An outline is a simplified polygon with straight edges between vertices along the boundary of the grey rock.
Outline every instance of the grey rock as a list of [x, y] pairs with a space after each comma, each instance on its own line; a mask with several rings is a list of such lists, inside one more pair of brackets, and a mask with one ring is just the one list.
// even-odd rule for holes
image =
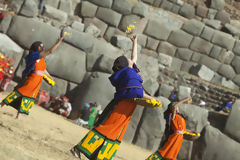
[[153, 19], [150, 19], [145, 29], [144, 33], [157, 39], [162, 40], [167, 40], [170, 34], [171, 30], [165, 25], [164, 25], [162, 21], [158, 21]]
[[218, 11], [215, 9], [210, 8], [209, 7], [208, 12], [207, 18], [210, 19], [214, 19], [215, 16]]
[[184, 139], [181, 147], [179, 151], [179, 153], [177, 157], [178, 159], [189, 160], [191, 159], [192, 152], [193, 142], [191, 141], [185, 140]]
[[101, 6], [107, 8], [111, 8], [112, 6], [113, 0], [100, 0], [102, 1], [96, 0], [89, 0], [89, 1], [94, 3], [99, 6]]
[[178, 70], [178, 72], [181, 68], [181, 64], [182, 66], [183, 61], [177, 58], [173, 57], [172, 60], [171, 68], [175, 70]]
[[158, 58], [158, 53], [152, 50], [151, 50], [144, 48], [140, 50], [142, 51], [140, 53], [142, 54], [156, 58]]
[[112, 40], [112, 44], [120, 48], [121, 49], [126, 50], [130, 50], [132, 47], [132, 43], [131, 39], [127, 38], [129, 37], [118, 35], [114, 35], [116, 36], [113, 36]]
[[174, 56], [177, 48], [171, 44], [165, 41], [164, 41], [160, 42], [160, 43], [157, 50], [158, 53], [164, 53], [171, 56]]
[[218, 11], [215, 17], [215, 19], [219, 20], [223, 23], [221, 24], [230, 23], [231, 18], [230, 17], [229, 13], [228, 13], [224, 11]]
[[43, 15], [50, 18], [54, 19], [61, 22], [61, 23], [65, 23], [66, 22], [68, 17], [67, 13], [57, 9], [48, 5], [45, 5], [45, 9]]
[[236, 40], [233, 50], [233, 51], [236, 55], [240, 56], [240, 41], [238, 40]]
[[195, 16], [195, 8], [192, 6], [186, 3], [184, 3], [179, 12], [179, 14], [183, 16], [184, 17], [191, 19], [192, 18]]
[[38, 13], [38, 9], [37, 2], [39, 1], [33, 0], [25, 0], [25, 1], [21, 9], [20, 14], [21, 14], [28, 17], [35, 17]]
[[232, 34], [234, 36], [238, 36], [239, 38], [240, 34], [240, 29], [237, 28], [228, 23], [227, 22], [224, 26], [226, 30], [227, 29], [228, 32], [229, 30], [230, 34]]
[[188, 33], [195, 36], [199, 36], [201, 33], [204, 27], [204, 24], [201, 22], [197, 20], [193, 19], [192, 19], [188, 21], [183, 24], [182, 29]]
[[161, 53], [159, 53], [158, 58], [159, 63], [163, 65], [168, 67], [171, 66], [172, 62], [172, 57], [168, 55]]
[[218, 72], [218, 73], [231, 80], [236, 76], [236, 74], [234, 70], [230, 65], [222, 64], [219, 69]]
[[[240, 146], [240, 144], [222, 133], [217, 129], [213, 127], [210, 125], [208, 125], [203, 131], [201, 134], [202, 135], [199, 140], [195, 141], [194, 143], [192, 155], [192, 160], [198, 160], [205, 159], [212, 160], [219, 159], [217, 160], [235, 159], [237, 160], [240, 155], [240, 153], [238, 152], [232, 152], [235, 150], [239, 148]], [[217, 146], [221, 146], [222, 150], [226, 151], [224, 152], [219, 152], [219, 147], [215, 147]]]
[[197, 52], [195, 52], [192, 54], [191, 61], [195, 62], [199, 62], [199, 61], [201, 58], [201, 54]]
[[172, 12], [176, 14], [178, 14], [181, 7], [179, 5], [175, 4], [173, 4], [171, 11]]
[[[87, 64], [88, 62], [87, 66], [91, 65], [93, 63], [89, 61], [93, 61], [94, 62], [91, 70], [93, 73], [93, 71], [96, 72], [94, 71], [100, 72], [107, 73], [111, 74], [113, 71], [112, 72], [112, 67], [114, 60], [113, 58], [106, 56], [108, 55], [103, 55], [103, 54], [98, 57], [97, 57], [98, 55], [93, 54], [89, 54], [88, 56], [87, 54]], [[97, 58], [98, 59], [95, 59], [93, 58]], [[95, 55], [95, 57], [93, 56]]]
[[147, 42], [147, 38], [149, 38], [147, 36], [143, 34], [139, 34], [138, 37], [138, 44], [142, 46], [143, 47], [145, 47]]
[[[136, 22], [137, 24], [140, 20], [140, 17], [136, 15], [127, 15], [123, 17], [120, 23], [119, 28], [120, 29], [125, 32], [130, 24], [132, 25], [136, 25]], [[134, 33], [134, 30], [133, 31]]]
[[214, 9], [221, 10], [224, 8], [225, 2], [224, 0], [211, 0], [211, 4], [210, 7]]
[[138, 2], [138, 4], [132, 8], [132, 13], [138, 15], [142, 17], [146, 17], [148, 13], [148, 6], [145, 4], [141, 2]]
[[46, 5], [49, 5], [55, 8], [58, 8], [60, 0], [47, 0], [46, 3]]
[[205, 19], [203, 20], [206, 25], [212, 27], [212, 28], [220, 30], [222, 26], [221, 25], [221, 21], [213, 19]]
[[200, 36], [202, 38], [206, 40], [211, 41], [212, 37], [213, 37], [214, 31], [212, 28], [205, 26]]
[[155, 7], [159, 7], [161, 5], [162, 1], [163, 0], [155, 0], [152, 5]]
[[12, 0], [10, 4], [11, 8], [16, 14], [19, 13], [20, 10], [24, 2], [24, 0]]
[[113, 97], [115, 90], [113, 86], [111, 84], [108, 79], [109, 76], [110, 78], [110, 74], [101, 73], [97, 72], [93, 72], [90, 76], [87, 75], [84, 79], [83, 83], [78, 86], [76, 95], [73, 100], [72, 107], [73, 105], [73, 110], [71, 116], [73, 119], [77, 118], [78, 114], [78, 113], [85, 102], [90, 102], [93, 100], [97, 102], [103, 106], [104, 108], [113, 98]]
[[141, 0], [144, 2], [152, 5], [153, 4], [155, 0]]
[[85, 32], [90, 34], [97, 38], [97, 36], [98, 38], [101, 33], [101, 30], [94, 25], [95, 24], [90, 24], [85, 30]]
[[124, 15], [130, 14], [133, 6], [135, 6], [139, 3], [138, 2], [137, 0], [130, 0], [132, 1], [128, 0], [124, 0], [118, 1], [120, 0], [114, 0], [113, 2], [112, 9]]
[[105, 33], [108, 27], [108, 25], [102, 21], [95, 17], [93, 18], [84, 18], [84, 20], [85, 28], [86, 28], [91, 24], [95, 25], [98, 29], [100, 29], [101, 32], [100, 35], [102, 38]]
[[146, 48], [153, 50], [156, 50], [158, 46], [159, 42], [160, 41], [153, 38], [149, 37], [148, 36], [147, 41]]
[[207, 55], [209, 54], [211, 50], [213, 45], [211, 45], [213, 44], [205, 40], [198, 37], [195, 37], [192, 42], [190, 46], [190, 50], [191, 49], [194, 51], [202, 53]]
[[237, 74], [238, 73], [239, 75], [240, 71], [240, 57], [239, 56], [235, 56], [232, 62], [232, 66], [233, 66]]
[[215, 32], [212, 39], [212, 43], [216, 44], [220, 46], [229, 50], [233, 50], [232, 49], [234, 45], [235, 41], [232, 37], [231, 35], [215, 30]]
[[239, 90], [239, 86], [238, 86], [231, 80], [227, 80], [224, 76], [221, 83], [221, 85], [227, 88], [229, 88], [235, 90]]
[[121, 14], [118, 13], [110, 9], [106, 8], [99, 7], [98, 11], [97, 9], [96, 17], [111, 25], [115, 27], [117, 27], [121, 19]]
[[24, 51], [21, 47], [8, 37], [7, 35], [0, 33], [0, 42], [1, 40], [0, 47], [0, 52], [4, 54], [9, 57], [13, 58], [14, 60], [13, 68], [17, 68], [18, 64], [19, 64], [21, 59], [23, 55], [23, 51]]
[[57, 96], [64, 95], [66, 94], [68, 82], [64, 80], [60, 79], [56, 77], [53, 77], [54, 81], [55, 81], [55, 85], [53, 86], [48, 85], [45, 81], [42, 82], [41, 89], [46, 90], [50, 95], [55, 97]]
[[232, 51], [227, 51], [226, 49], [222, 49], [222, 50], [218, 58], [218, 59], [221, 63], [230, 64], [231, 64], [232, 61], [234, 57], [234, 55]]
[[91, 17], [91, 18], [95, 16], [98, 6], [91, 3], [87, 1], [83, 1], [81, 4], [81, 8], [80, 15], [83, 17]]
[[180, 70], [184, 72], [188, 72], [186, 73], [191, 72], [189, 71], [193, 68], [192, 67], [196, 66], [197, 63], [193, 62], [184, 61], [182, 65]]
[[96, 64], [97, 60], [103, 55], [99, 53], [100, 54], [94, 53], [88, 53], [86, 56], [86, 66], [87, 72], [92, 72], [97, 69], [93, 68], [95, 67], [95, 62]]
[[[29, 49], [31, 45], [34, 41], [42, 41], [44, 44], [46, 49], [48, 49], [54, 45], [56, 43], [57, 39], [60, 35], [60, 30], [53, 27], [49, 25], [38, 21], [34, 19], [27, 18], [19, 16], [14, 16], [11, 24], [7, 33], [11, 38], [21, 46]], [[50, 37], [48, 33], [52, 33]]]
[[8, 15], [4, 16], [0, 23], [0, 32], [5, 33], [6, 33], [8, 29], [12, 19], [12, 16]]
[[191, 93], [191, 88], [190, 87], [182, 86], [180, 85], [178, 89], [178, 97], [180, 100], [186, 98], [186, 97], [190, 97]]
[[59, 9], [65, 12], [70, 15], [73, 15], [72, 6], [72, 0], [61, 0], [59, 4]]
[[216, 72], [216, 70], [217, 72], [219, 68], [221, 64], [221, 63], [215, 59], [209, 57], [204, 55], [202, 55], [200, 60], [199, 63], [204, 65], [211, 69], [212, 70]]
[[184, 60], [189, 61], [192, 56], [193, 53], [194, 52], [186, 48], [178, 48], [176, 52], [176, 56], [181, 59]]
[[[116, 35], [120, 35], [125, 36], [125, 33], [121, 31], [117, 28], [113, 27], [109, 26], [111, 27], [108, 27], [107, 31], [105, 32], [104, 39], [108, 40], [106, 41], [111, 41], [112, 37]], [[139, 40], [139, 37], [138, 38]]]
[[218, 84], [222, 85], [222, 83], [223, 77], [217, 73], [215, 73], [214, 76], [211, 81]]
[[195, 75], [196, 75], [205, 80], [210, 81], [211, 81], [211, 80], [214, 76], [214, 72], [210, 69], [204, 65], [198, 65], [194, 67], [193, 67], [190, 72]]
[[80, 32], [83, 32], [84, 30], [84, 24], [80, 22], [76, 21], [74, 21], [71, 25], [72, 28]]
[[80, 50], [66, 43], [62, 43], [56, 51], [55, 52], [57, 53], [52, 54], [47, 57], [46, 56], [46, 61], [48, 68], [49, 73], [50, 73], [55, 76], [69, 81], [77, 83], [81, 83], [83, 79], [86, 72], [86, 54]]
[[239, 74], [235, 76], [233, 80], [233, 82], [237, 84], [239, 87], [240, 85], [240, 74]]
[[81, 49], [86, 52], [91, 52], [92, 50], [93, 45], [94, 41], [94, 37], [90, 34], [89, 33], [79, 32], [74, 30], [70, 28], [64, 28], [64, 32], [66, 32], [70, 33], [70, 36], [66, 36], [64, 37], [64, 41], [65, 41], [80, 49]]
[[143, 86], [146, 91], [149, 95], [154, 96], [157, 91], [159, 87], [159, 85], [157, 81], [155, 80], [157, 79], [149, 79], [146, 81], [144, 81]]
[[200, 5], [197, 5], [196, 11], [196, 15], [202, 17], [203, 18], [207, 17], [208, 9], [209, 8], [203, 7], [203, 6], [199, 4]]
[[225, 130], [224, 132], [228, 135], [234, 139], [238, 142], [240, 142], [240, 133], [238, 132], [239, 130], [239, 124], [236, 122], [239, 122], [239, 118], [240, 106], [240, 100], [238, 100], [240, 99], [236, 100], [229, 115], [225, 126]]
[[162, 83], [160, 86], [158, 95], [168, 98], [169, 98], [169, 97], [174, 89], [174, 87], [166, 84]]
[[[176, 30], [178, 31], [172, 31], [168, 39], [168, 43], [169, 42], [174, 45], [178, 47], [186, 48], [189, 47], [190, 44], [193, 38], [193, 36], [181, 30]], [[184, 38], [184, 42], [183, 40]]]
[[162, 2], [160, 6], [162, 8], [165, 10], [171, 10], [173, 6], [173, 3], [170, 2], [166, 0], [162, 0]]
[[212, 49], [209, 56], [216, 59], [218, 58], [222, 50], [222, 48], [216, 45], [213, 45]]

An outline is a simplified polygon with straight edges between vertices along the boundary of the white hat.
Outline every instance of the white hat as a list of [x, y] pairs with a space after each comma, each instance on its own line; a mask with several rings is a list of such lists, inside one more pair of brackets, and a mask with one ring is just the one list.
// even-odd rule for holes
[[206, 105], [206, 102], [201, 100], [199, 105]]

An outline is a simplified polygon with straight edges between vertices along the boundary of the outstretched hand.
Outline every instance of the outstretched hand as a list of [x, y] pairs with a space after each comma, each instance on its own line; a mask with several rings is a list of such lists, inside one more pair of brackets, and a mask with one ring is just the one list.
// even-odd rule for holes
[[137, 35], [135, 34], [130, 37], [130, 38], [132, 41], [133, 42], [137, 40]]
[[64, 40], [64, 35], [62, 36], [58, 39], [58, 42], [62, 42], [63, 38]]

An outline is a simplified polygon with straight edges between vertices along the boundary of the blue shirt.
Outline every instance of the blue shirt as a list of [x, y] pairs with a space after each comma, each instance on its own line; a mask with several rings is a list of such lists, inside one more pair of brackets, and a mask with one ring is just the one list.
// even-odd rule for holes
[[35, 68], [35, 64], [36, 60], [38, 60], [40, 57], [40, 53], [38, 50], [37, 52], [33, 52], [25, 57], [26, 67], [22, 73], [22, 77], [28, 76], [34, 69]]
[[136, 69], [128, 67], [126, 67], [114, 73], [109, 79], [112, 85], [115, 87], [116, 91], [114, 95], [114, 99], [121, 100], [121, 99], [138, 98], [142, 98], [143, 96], [143, 92], [142, 83], [143, 81], [141, 77], [137, 72], [138, 72]]
[[229, 108], [230, 110], [232, 107], [233, 103], [229, 103], [229, 101], [226, 101], [225, 107]]

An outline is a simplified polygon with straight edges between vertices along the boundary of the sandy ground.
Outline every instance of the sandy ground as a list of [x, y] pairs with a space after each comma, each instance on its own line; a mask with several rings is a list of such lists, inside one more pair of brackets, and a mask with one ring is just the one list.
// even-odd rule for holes
[[[22, 115], [19, 120], [15, 119], [16, 114], [16, 110], [11, 107], [5, 106], [0, 109], [0, 160], [76, 160], [69, 151], [71, 147], [78, 143], [85, 135], [88, 131], [87, 129], [83, 128], [60, 116], [50, 112], [40, 107], [35, 105], [32, 109], [29, 116]], [[124, 142], [120, 146], [119, 150], [115, 156], [114, 160], [144, 160], [151, 152], [132, 145]], [[8, 95], [5, 93], [0, 93], [1, 99]]]

